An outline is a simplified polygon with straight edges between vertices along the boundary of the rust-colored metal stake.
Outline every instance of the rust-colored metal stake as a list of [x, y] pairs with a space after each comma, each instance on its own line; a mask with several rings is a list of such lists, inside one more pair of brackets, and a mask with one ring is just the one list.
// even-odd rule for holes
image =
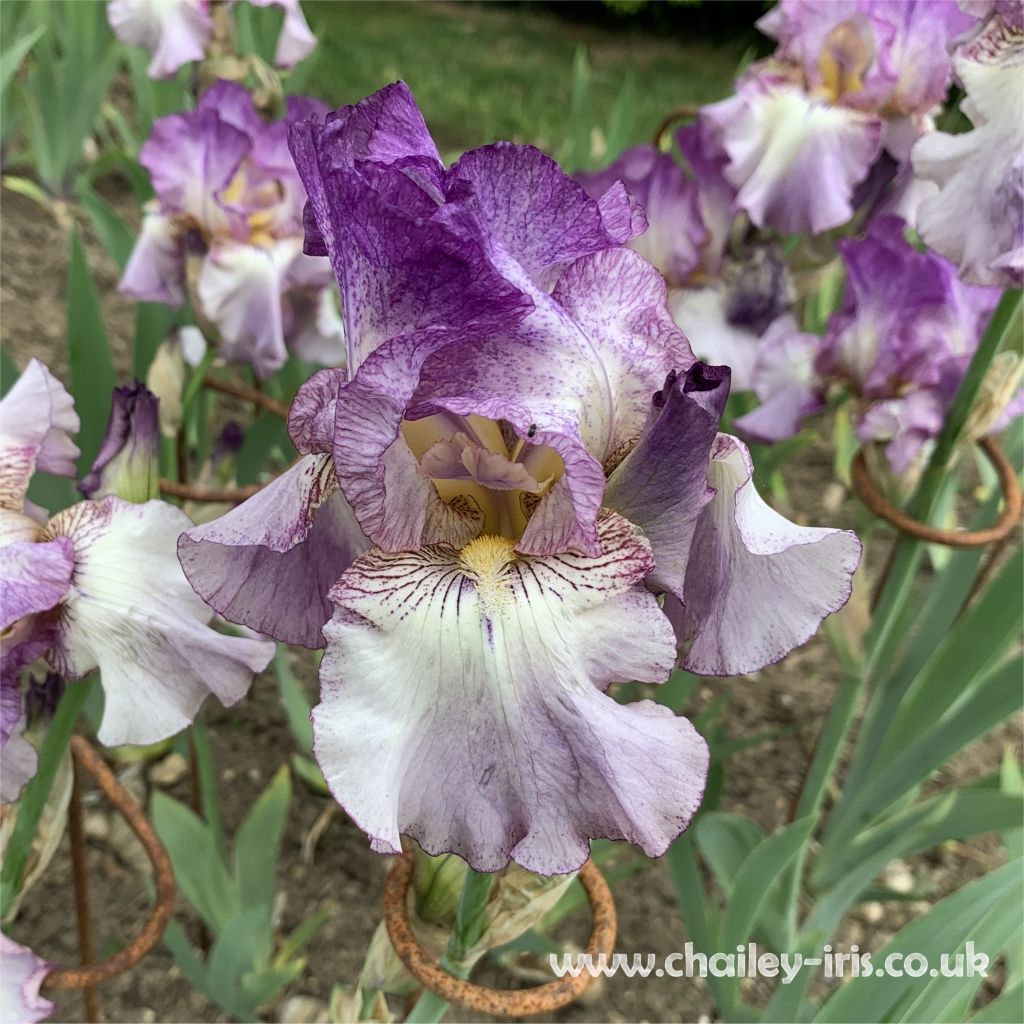
[[54, 970], [43, 981], [43, 989], [60, 990], [80, 989], [100, 984], [128, 970], [142, 959], [160, 940], [173, 913], [175, 887], [171, 864], [167, 853], [141, 808], [134, 798], [120, 783], [95, 749], [82, 736], [73, 736], [70, 744], [77, 768], [81, 767], [95, 782], [107, 800], [121, 815], [140, 841], [152, 864], [156, 891], [154, 905], [141, 931], [126, 947], [107, 959], [84, 966]]
[[[91, 965], [95, 957], [90, 908], [88, 868], [82, 806], [82, 770], [76, 759], [73, 764], [73, 783], [68, 818], [79, 955], [79, 963], [84, 967]], [[89, 1024], [95, 1024], [101, 1019], [98, 994], [93, 986], [85, 984], [82, 988], [85, 1018]]]
[[205, 388], [229, 395], [250, 403], [281, 418], [288, 420], [289, 406], [271, 397], [258, 388], [242, 384], [238, 382], [207, 376], [202, 383]]

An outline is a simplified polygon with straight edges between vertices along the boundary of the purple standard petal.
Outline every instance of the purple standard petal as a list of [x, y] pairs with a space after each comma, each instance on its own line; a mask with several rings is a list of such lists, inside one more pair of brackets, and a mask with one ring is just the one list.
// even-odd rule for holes
[[701, 115], [717, 132], [730, 161], [724, 175], [738, 190], [736, 201], [758, 227], [768, 226], [787, 234], [818, 233], [845, 223], [853, 215], [852, 198], [854, 188], [865, 179], [882, 146], [883, 121], [877, 116], [818, 101], [779, 75], [765, 74], [743, 81], [736, 96], [704, 108]]
[[652, 547], [655, 566], [648, 579], [649, 585], [682, 598], [687, 565], [698, 518], [715, 493], [708, 485], [708, 462], [729, 391], [730, 372], [728, 367], [710, 367], [697, 362], [684, 374], [669, 374], [663, 389], [653, 396], [651, 425], [642, 438], [609, 479], [604, 504], [643, 530]]
[[4, 967], [0, 974], [0, 1017], [5, 1022], [15, 1022], [19, 1024], [34, 1024], [47, 1018], [54, 1011], [54, 1004], [40, 995], [41, 983], [54, 967], [26, 947], [22, 946], [0, 933], [0, 957]]
[[686, 669], [700, 675], [733, 675], [752, 672], [778, 660], [813, 636], [824, 618], [842, 607], [850, 596], [853, 574], [860, 560], [861, 544], [853, 533], [834, 529], [802, 527], [785, 520], [759, 497], [752, 480], [753, 468], [745, 445], [723, 433], [712, 448], [708, 480], [716, 493], [699, 517], [686, 570], [681, 636], [692, 641], [681, 662]]
[[97, 500], [110, 493], [137, 504], [159, 496], [160, 437], [158, 412], [159, 400], [137, 379], [127, 386], [115, 388], [110, 418], [105, 436], [90, 473], [82, 480], [79, 489], [88, 498]]
[[603, 196], [591, 199], [582, 186], [563, 172], [556, 162], [534, 147], [499, 142], [464, 153], [448, 174], [449, 186], [462, 181], [472, 186], [475, 208], [485, 233], [505, 250], [541, 288], [553, 284], [559, 267], [574, 259], [621, 245], [646, 228], [646, 218], [630, 202], [624, 190], [613, 183]]
[[[530, 554], [548, 554], [570, 547], [597, 554], [595, 526], [605, 484], [605, 470], [617, 464], [636, 442], [645, 427], [651, 395], [662, 385], [669, 370], [688, 368], [694, 360], [686, 340], [665, 311], [665, 281], [645, 260], [627, 249], [616, 249], [577, 259], [564, 271], [550, 298], [524, 280], [520, 286], [531, 290], [536, 310], [507, 334], [492, 336], [484, 346], [474, 340], [445, 347], [425, 361], [415, 398], [406, 411], [410, 420], [443, 411], [460, 416], [476, 415], [509, 423], [520, 439], [529, 439], [531, 448], [519, 457], [536, 480], [549, 474], [534, 463], [548, 461], [552, 452], [561, 459], [565, 490], [544, 499], [522, 536], [517, 550]], [[550, 501], [558, 507], [557, 517], [544, 507]]]
[[209, 229], [224, 222], [226, 214], [214, 197], [231, 182], [252, 144], [250, 137], [221, 116], [215, 108], [209, 107], [187, 113], [173, 114], [156, 120], [149, 138], [140, 151], [139, 160], [149, 172], [154, 189], [165, 213], [187, 214], [200, 225]]
[[46, 542], [17, 541], [0, 546], [0, 630], [6, 630], [20, 619], [32, 614], [52, 608], [67, 594], [74, 569], [74, 547], [65, 537]]
[[55, 671], [76, 679], [99, 667], [106, 702], [97, 737], [106, 745], [155, 743], [188, 726], [206, 697], [212, 693], [225, 705], [233, 704], [247, 692], [254, 673], [264, 670], [273, 654], [272, 642], [224, 636], [208, 626], [213, 613], [191, 589], [176, 558], [177, 538], [193, 524], [181, 510], [155, 500], [138, 506], [110, 496], [99, 502], [82, 502], [58, 514], [50, 521], [49, 532], [74, 542], [76, 570], [60, 623], [58, 640], [49, 658]]
[[322, 627], [332, 615], [327, 592], [356, 557], [369, 547], [338, 487], [329, 455], [307, 455], [256, 495], [218, 519], [187, 531], [178, 542], [179, 560], [187, 578], [198, 595], [225, 618], [285, 642], [315, 648], [323, 646]]
[[658, 856], [687, 825], [700, 803], [708, 762], [707, 747], [688, 722], [649, 700], [622, 707], [603, 692], [612, 681], [634, 679], [659, 682], [667, 678], [676, 654], [670, 625], [642, 581], [653, 566], [649, 547], [637, 531], [615, 513], [606, 513], [599, 524], [604, 555], [594, 559], [566, 554], [544, 558], [515, 556], [510, 540], [484, 536], [460, 551], [442, 546], [389, 555], [374, 549], [355, 562], [331, 593], [338, 610], [324, 631], [329, 645], [321, 667], [321, 703], [313, 710], [315, 754], [334, 795], [382, 853], [398, 853], [406, 833], [431, 854], [455, 852], [478, 870], [496, 871], [512, 860], [541, 875], [574, 871], [586, 860], [593, 837], [625, 839]]
[[[438, 209], [434, 201], [399, 170], [381, 170], [374, 177], [382, 192], [370, 187], [361, 175], [348, 169], [329, 169], [351, 149], [389, 152], [396, 143], [384, 118], [371, 122], [361, 107], [344, 110], [346, 121], [335, 120], [324, 130], [311, 121], [293, 125], [290, 136], [292, 151], [309, 196], [309, 204], [341, 288], [349, 369], [352, 375], [380, 344], [398, 335], [428, 327], [452, 325], [468, 331], [476, 327], [481, 331], [526, 315], [531, 301], [491, 267], [480, 239], [471, 237], [455, 225], [426, 219]], [[453, 204], [463, 209], [469, 200], [464, 196]], [[346, 135], [337, 126], [342, 123], [352, 127]], [[408, 128], [404, 118], [398, 120], [403, 130]], [[407, 208], [395, 204], [401, 198]]]
[[626, 150], [615, 162], [599, 172], [577, 175], [578, 179], [591, 196], [597, 198], [606, 192], [616, 181], [620, 181], [645, 211], [648, 230], [629, 241], [629, 245], [657, 268], [672, 286], [681, 284], [700, 263], [702, 246], [709, 240], [709, 233], [702, 219], [699, 183], [688, 177], [671, 153], [661, 153], [653, 145], [643, 145]]
[[197, 111], [211, 111], [217, 114], [220, 120], [244, 133], [253, 142], [265, 130], [265, 123], [254, 103], [251, 92], [238, 82], [219, 80], [209, 87], [200, 98], [197, 107]]
[[121, 42], [146, 48], [153, 52], [148, 69], [149, 77], [158, 79], [169, 78], [184, 64], [202, 59], [213, 30], [213, 23], [206, 0], [108, 0], [107, 16], [114, 33]]
[[62, 476], [71, 477], [75, 476], [75, 461], [81, 453], [70, 437], [79, 430], [80, 422], [70, 395], [63, 386], [38, 359], [33, 358], [6, 396], [0, 402], [0, 509], [21, 512], [30, 480], [36, 469]]
[[119, 283], [121, 293], [132, 299], [142, 302], [157, 302], [177, 308], [184, 303], [185, 239], [183, 232], [172, 216], [167, 216], [150, 207], [144, 212], [141, 230]]
[[1024, 151], [1021, 146], [1020, 126], [1024, 119], [1024, 30], [997, 17], [990, 20], [983, 31], [957, 53], [955, 67], [968, 96], [961, 107], [975, 126], [970, 132], [954, 135], [936, 132], [925, 136], [913, 147], [912, 160], [915, 173], [939, 186], [938, 194], [923, 201], [917, 209], [917, 227], [926, 244], [957, 264], [964, 279], [975, 284], [1018, 288], [1024, 281]]

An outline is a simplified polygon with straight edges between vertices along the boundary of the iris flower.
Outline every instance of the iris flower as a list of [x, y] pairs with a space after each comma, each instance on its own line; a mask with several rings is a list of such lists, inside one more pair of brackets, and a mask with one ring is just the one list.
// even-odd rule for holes
[[288, 124], [323, 108], [317, 101], [290, 96], [285, 119], [267, 124], [259, 115], [247, 90], [236, 84], [220, 81], [204, 94], [195, 111], [158, 118], [139, 158], [149, 172], [157, 198], [146, 211], [141, 232], [119, 287], [133, 299], [181, 306], [188, 287], [209, 336], [219, 338], [219, 352], [230, 362], [251, 364], [262, 378], [282, 367], [290, 349], [307, 360], [335, 366], [343, 359], [343, 331], [327, 261], [302, 254], [302, 212], [305, 196], [287, 149]]
[[789, 524], [757, 496], [745, 447], [716, 429], [729, 387], [729, 369], [699, 364], [667, 311], [661, 274], [624, 244], [645, 228], [643, 214], [619, 182], [595, 200], [538, 149], [505, 143], [484, 146], [446, 168], [408, 89], [401, 82], [325, 119], [301, 121], [291, 129], [292, 152], [308, 193], [307, 250], [328, 253], [342, 290], [349, 368], [320, 371], [300, 391], [291, 410], [290, 433], [303, 459], [269, 487], [224, 517], [188, 532], [179, 544], [183, 568], [198, 592], [226, 617], [286, 640], [327, 648], [321, 667], [321, 701], [314, 712], [315, 752], [329, 786], [378, 852], [397, 852], [406, 833], [431, 853], [456, 852], [477, 869], [496, 870], [512, 860], [541, 875], [571, 871], [583, 864], [593, 837], [626, 838], [654, 856], [663, 852], [698, 809], [706, 777], [708, 748], [689, 722], [650, 700], [621, 706], [606, 691], [613, 681], [664, 682], [678, 661], [697, 673], [753, 672], [807, 639], [847, 599], [860, 548], [852, 533]]
[[99, 668], [105, 697], [99, 739], [106, 744], [151, 743], [174, 734], [191, 722], [198, 707], [211, 692], [228, 705], [245, 695], [254, 673], [266, 667], [274, 648], [268, 641], [226, 637], [207, 626], [213, 614], [190, 589], [175, 556], [176, 539], [192, 523], [180, 509], [156, 500], [132, 503], [109, 492], [134, 473], [134, 488], [151, 475], [140, 450], [158, 445], [155, 403], [139, 405], [131, 388], [116, 393], [111, 426], [88, 486], [99, 500], [81, 501], [50, 517], [24, 497], [35, 470], [72, 477], [78, 450], [71, 439], [80, 424], [69, 394], [39, 361], [34, 359], [0, 404], [0, 628], [3, 632], [2, 677], [3, 800], [11, 801], [35, 769], [35, 754], [20, 734], [22, 711], [17, 678], [24, 667], [42, 656], [60, 674], [75, 680]]
[[54, 1004], [40, 994], [40, 985], [53, 967], [29, 949], [0, 934], [0, 956], [4, 967], [0, 974], [0, 1018], [5, 1022], [18, 1022], [22, 1024], [32, 1024], [45, 1019], [53, 1012]]
[[[739, 82], [735, 96], [704, 108], [701, 117], [729, 159], [724, 174], [737, 190], [736, 203], [758, 227], [768, 226], [787, 234], [819, 233], [846, 223], [854, 213], [856, 189], [866, 183], [884, 150], [883, 171], [907, 164], [911, 144], [931, 126], [930, 113], [943, 102], [953, 73], [948, 45], [976, 19], [946, 0], [783, 0], [757, 23], [761, 30], [779, 42], [773, 58], [750, 66]], [[909, 207], [920, 198], [916, 189], [904, 200]], [[904, 187], [913, 188], [907, 173]]]
[[[159, 79], [172, 77], [184, 64], [203, 59], [214, 32], [214, 23], [209, 0], [109, 0], [107, 8], [108, 20], [117, 38], [125, 44], [140, 46], [153, 52], [148, 71], [149, 77]], [[284, 9], [284, 18], [274, 58], [275, 65], [282, 68], [290, 68], [310, 54], [316, 45], [316, 40], [303, 14], [298, 0], [249, 0], [256, 6], [275, 6]]]

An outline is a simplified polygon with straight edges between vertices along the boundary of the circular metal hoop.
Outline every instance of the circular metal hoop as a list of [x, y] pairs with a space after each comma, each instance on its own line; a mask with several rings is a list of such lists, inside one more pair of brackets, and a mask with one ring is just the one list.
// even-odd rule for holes
[[133, 941], [115, 955], [105, 960], [79, 967], [54, 970], [43, 981], [43, 989], [62, 990], [90, 988], [125, 972], [141, 960], [161, 939], [173, 912], [175, 889], [172, 867], [167, 853], [138, 803], [120, 783], [94, 748], [80, 735], [71, 738], [71, 751], [78, 764], [93, 779], [108, 801], [121, 815], [140, 841], [153, 867], [156, 890], [156, 899], [143, 928]]
[[700, 108], [695, 105], [683, 105], [669, 112], [658, 125], [653, 137], [653, 143], [656, 148], [660, 148], [665, 133], [678, 121], [695, 119], [699, 115]]
[[[548, 1013], [568, 1004], [581, 995], [594, 979], [586, 969], [574, 977], [569, 975], [535, 987], [521, 990], [492, 989], [458, 978], [444, 970], [420, 945], [413, 932], [406, 913], [406, 894], [413, 875], [414, 862], [412, 854], [405, 854], [398, 860], [387, 879], [384, 895], [384, 921], [393, 946], [401, 961], [418, 982], [445, 1000], [471, 1010], [496, 1016], [520, 1017]], [[594, 957], [609, 956], [613, 950], [617, 928], [617, 918], [611, 890], [597, 866], [589, 859], [581, 868], [578, 876], [590, 903], [593, 925], [586, 953]]]
[[1014, 468], [993, 438], [981, 438], [978, 444], [997, 473], [1003, 497], [1003, 509], [995, 524], [990, 527], [975, 531], [959, 530], [946, 530], [918, 521], [890, 504], [876, 487], [869, 474], [863, 448], [856, 454], [851, 467], [851, 481], [858, 498], [875, 514], [903, 533], [922, 541], [957, 548], [975, 548], [997, 543], [1009, 537], [1018, 526], [1024, 506], [1020, 484]]

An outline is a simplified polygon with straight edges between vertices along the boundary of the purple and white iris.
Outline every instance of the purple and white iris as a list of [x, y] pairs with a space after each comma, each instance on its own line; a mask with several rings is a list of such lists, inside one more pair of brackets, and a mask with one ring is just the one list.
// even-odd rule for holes
[[918, 141], [910, 155], [917, 175], [939, 186], [938, 194], [925, 200], [917, 211], [916, 226], [927, 245], [956, 263], [965, 280], [977, 284], [1019, 288], [1024, 282], [1024, 48], [1024, 7], [1017, 3], [991, 4], [992, 14], [977, 35], [959, 47], [954, 56], [955, 72], [967, 95], [960, 108], [971, 120], [974, 130], [958, 135], [934, 133]]
[[[214, 32], [214, 23], [209, 0], [109, 0], [107, 8], [108, 20], [117, 38], [123, 43], [142, 47], [153, 52], [148, 71], [149, 77], [159, 79], [171, 77], [185, 64], [203, 59]], [[275, 66], [282, 68], [291, 68], [311, 53], [316, 45], [316, 40], [303, 14], [298, 0], [248, 0], [257, 7], [275, 6], [284, 9], [284, 18], [274, 57]]]
[[328, 648], [321, 667], [321, 702], [314, 712], [315, 753], [331, 789], [380, 852], [397, 852], [406, 833], [432, 853], [455, 851], [476, 868], [495, 871], [511, 859], [542, 875], [579, 868], [594, 837], [624, 838], [660, 855], [689, 822], [704, 791], [708, 749], [689, 723], [649, 700], [621, 707], [605, 691], [615, 680], [665, 681], [679, 657], [675, 632], [658, 595], [673, 603], [686, 666], [700, 673], [746, 673], [784, 656], [846, 600], [861, 548], [849, 532], [798, 527], [777, 516], [756, 494], [744, 445], [716, 430], [729, 387], [729, 369], [699, 364], [665, 308], [665, 285], [656, 269], [623, 245], [645, 228], [644, 216], [619, 182], [595, 200], [538, 149], [506, 143], [485, 146], [445, 168], [408, 89], [401, 82], [325, 119], [300, 122], [291, 129], [292, 151], [308, 192], [307, 248], [329, 255], [343, 293], [348, 370], [323, 370], [299, 390], [289, 427], [303, 460], [264, 491], [218, 521], [190, 530], [179, 544], [183, 568], [198, 592], [226, 617], [289, 641]]
[[53, 1012], [54, 1004], [40, 994], [40, 986], [53, 966], [35, 954], [32, 950], [17, 943], [0, 933], [0, 958], [3, 966], [0, 972], [0, 1020], [14, 1024], [34, 1024], [45, 1019]]
[[676, 324], [688, 335], [699, 358], [730, 366], [733, 389], [749, 391], [759, 340], [775, 321], [787, 314], [792, 299], [789, 277], [781, 251], [770, 245], [748, 245], [742, 254], [729, 252], [730, 233], [734, 223], [736, 190], [724, 177], [725, 158], [718, 153], [705, 125], [694, 124], [681, 129], [674, 138], [683, 159], [649, 145], [629, 149], [604, 170], [577, 176], [592, 197], [598, 197], [619, 179], [645, 211], [648, 229], [627, 243], [661, 271], [668, 286], [668, 307]]
[[200, 704], [211, 692], [227, 705], [243, 697], [254, 675], [268, 664], [274, 646], [267, 641], [226, 637], [210, 628], [211, 610], [195, 595], [182, 573], [175, 551], [178, 536], [193, 524], [181, 510], [154, 499], [136, 505], [110, 492], [134, 472], [149, 476], [138, 455], [158, 444], [155, 402], [141, 402], [135, 389], [120, 389], [116, 395], [111, 429], [89, 480], [90, 492], [103, 498], [74, 504], [50, 518], [24, 497], [35, 470], [73, 477], [78, 450], [71, 438], [80, 425], [70, 395], [39, 361], [34, 359], [0, 404], [0, 628], [4, 645], [0, 659], [4, 803], [12, 799], [35, 770], [35, 753], [21, 734], [23, 715], [18, 680], [21, 669], [41, 657], [66, 678], [78, 679], [98, 668], [106, 700], [98, 736], [105, 744], [150, 743], [174, 734], [191, 722]]
[[157, 198], [146, 212], [140, 236], [121, 282], [121, 291], [134, 299], [181, 306], [188, 290], [209, 333], [219, 338], [218, 351], [231, 363], [250, 363], [259, 376], [268, 376], [284, 365], [289, 348], [301, 357], [325, 365], [339, 365], [344, 357], [343, 329], [328, 261], [303, 254], [302, 210], [306, 197], [287, 148], [288, 124], [327, 108], [312, 99], [289, 97], [286, 118], [267, 124], [259, 115], [247, 90], [236, 84], [221, 81], [204, 94], [196, 110], [158, 119], [139, 159], [149, 172]]
[[930, 126], [929, 114], [943, 102], [952, 74], [948, 44], [973, 25], [975, 18], [947, 0], [783, 0], [757, 23], [763, 32], [779, 41], [773, 58], [753, 65], [738, 83], [736, 95], [704, 108], [700, 116], [727, 158], [724, 176], [737, 189], [736, 204], [757, 225], [788, 234], [819, 233], [846, 223], [853, 214], [857, 187], [864, 185], [884, 150], [889, 178], [906, 161], [911, 143]]
[[873, 221], [863, 239], [839, 242], [848, 282], [843, 304], [830, 318], [824, 338], [791, 330], [781, 332], [762, 348], [755, 369], [754, 385], [764, 404], [737, 423], [747, 436], [770, 442], [797, 432], [801, 416], [822, 409], [830, 386], [842, 383], [856, 399], [855, 425], [861, 441], [885, 443], [888, 459], [896, 473], [907, 471], [927, 441], [938, 435], [967, 366], [999, 298], [999, 290], [963, 284], [953, 263], [933, 253], [919, 251], [905, 239], [905, 223], [894, 216]]

